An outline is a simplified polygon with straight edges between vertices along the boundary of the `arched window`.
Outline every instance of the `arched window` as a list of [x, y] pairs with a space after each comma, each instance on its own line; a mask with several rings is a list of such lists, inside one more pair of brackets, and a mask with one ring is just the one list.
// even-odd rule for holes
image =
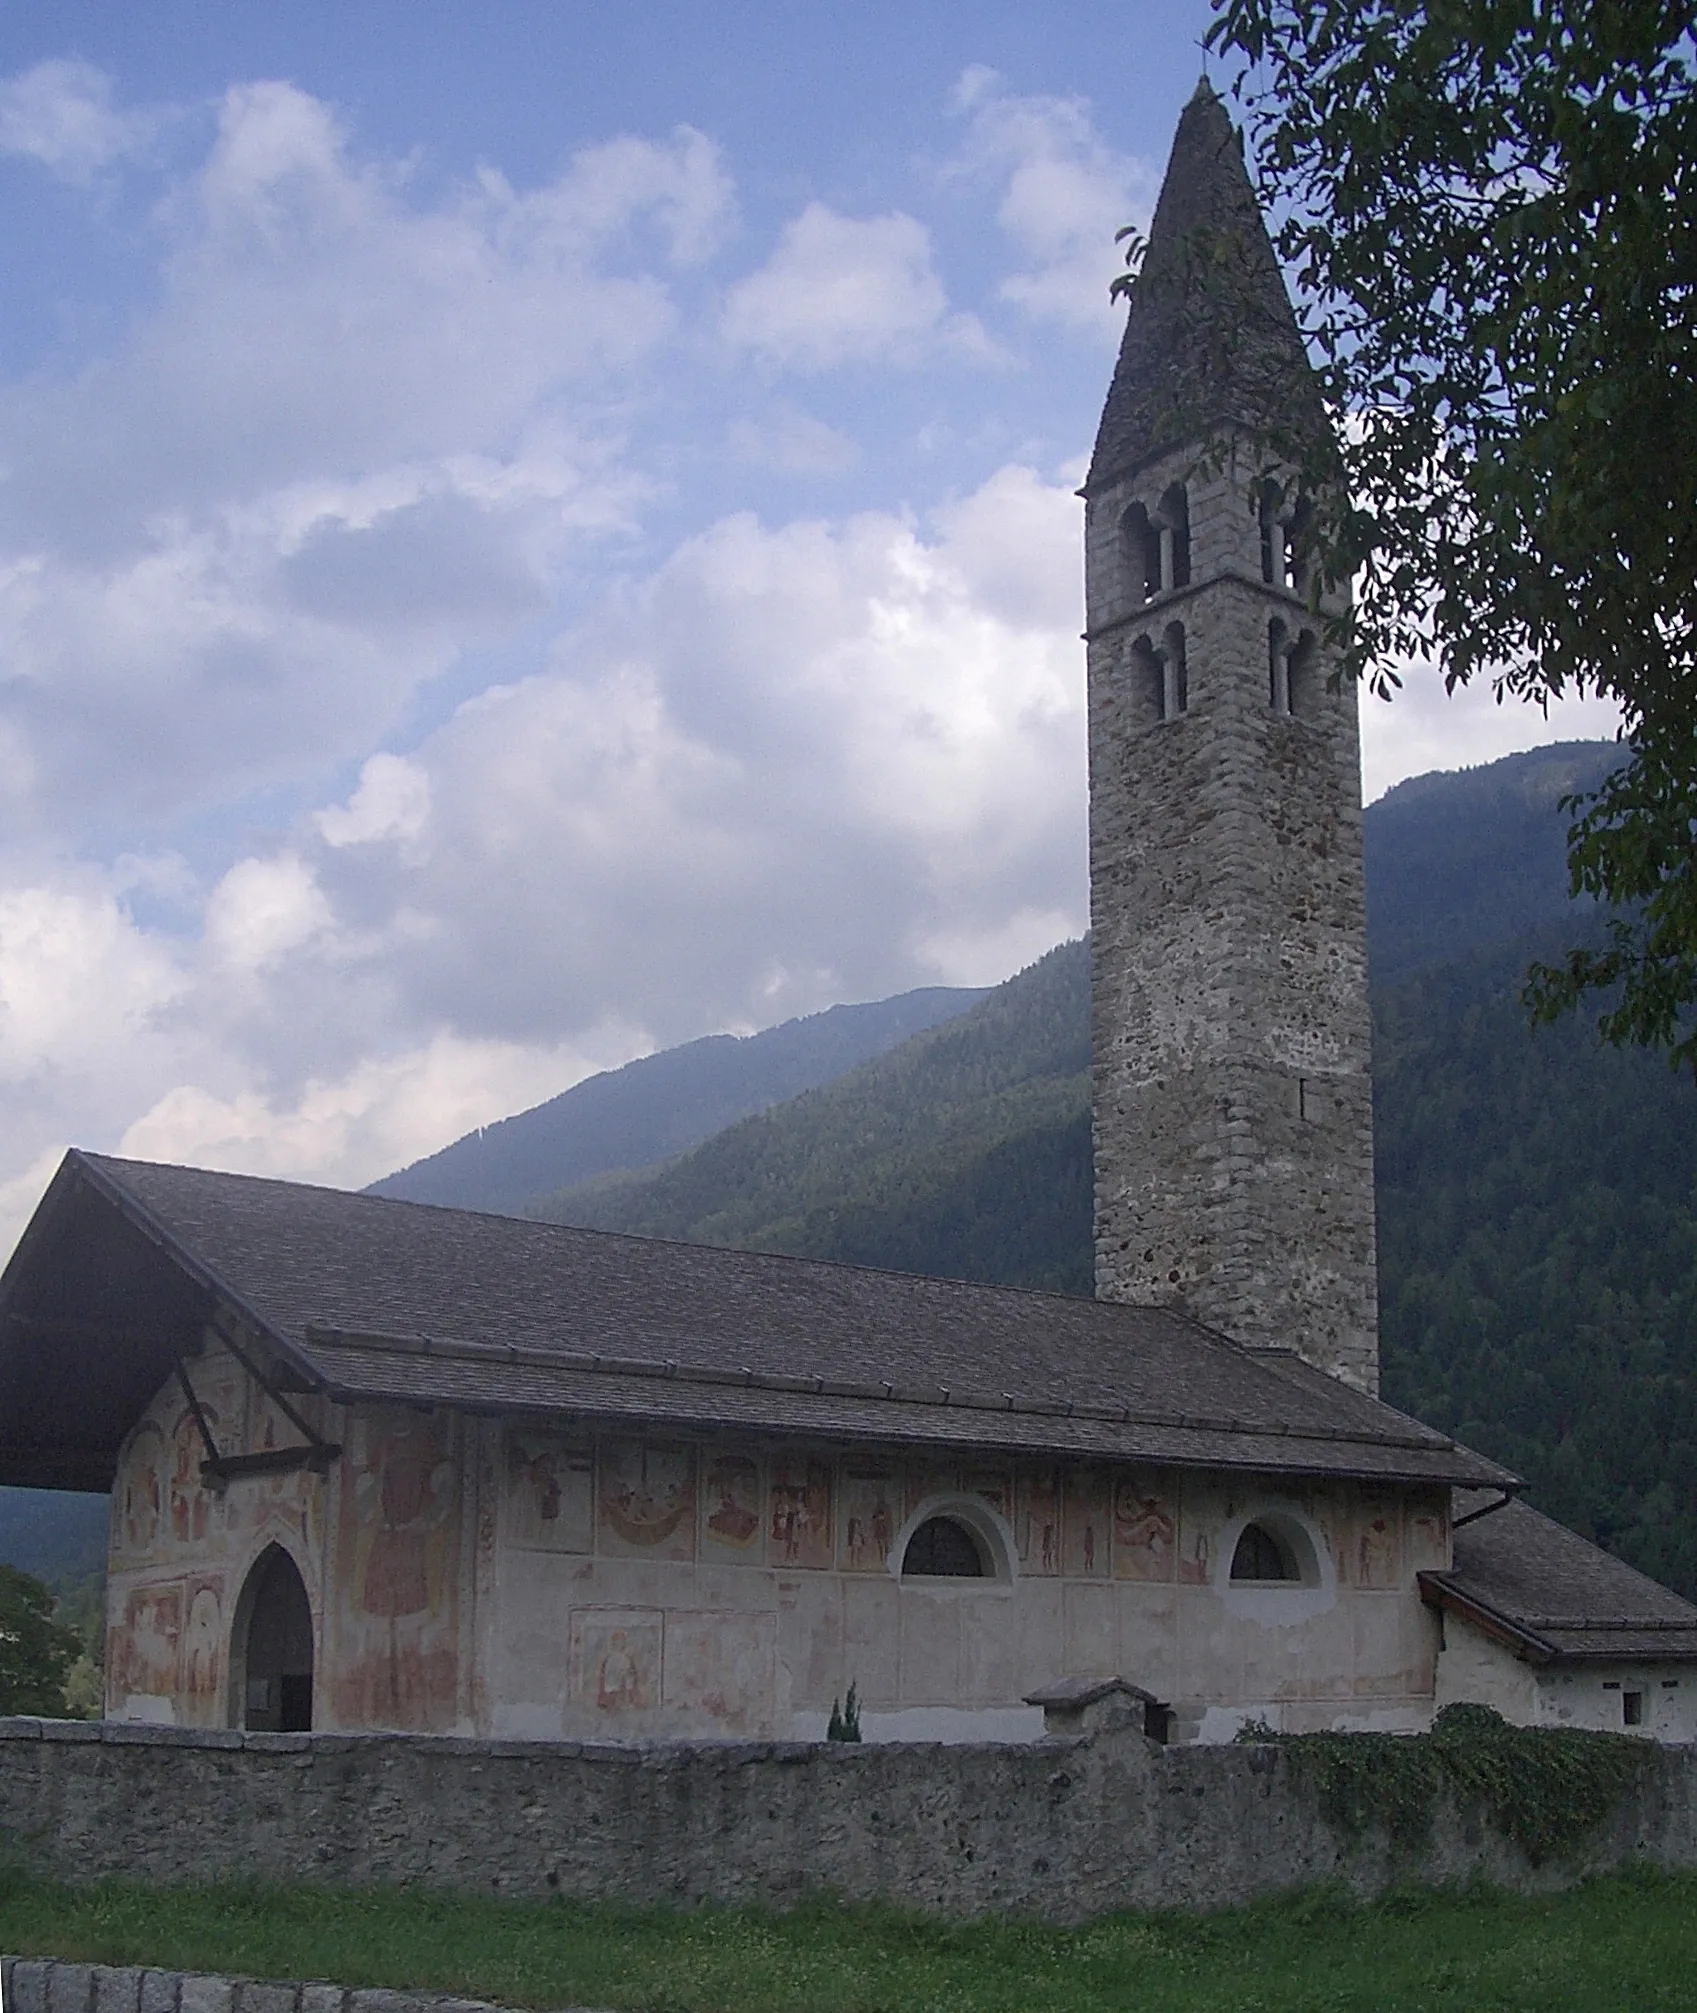
[[979, 1537], [963, 1522], [945, 1515], [928, 1517], [912, 1534], [902, 1559], [902, 1577], [989, 1578], [991, 1570]]
[[1300, 1583], [1302, 1575], [1291, 1549], [1272, 1528], [1261, 1522], [1252, 1522], [1244, 1527], [1234, 1551], [1229, 1577], [1233, 1583], [1253, 1582]]
[[1275, 714], [1289, 714], [1291, 710], [1290, 669], [1290, 644], [1285, 624], [1276, 617], [1268, 625], [1269, 704]]
[[1174, 589], [1187, 587], [1191, 580], [1190, 535], [1187, 492], [1183, 484], [1174, 483], [1163, 495], [1155, 520], [1158, 537], [1159, 574], [1163, 588]]
[[1184, 627], [1177, 622], [1166, 625], [1162, 654], [1163, 677], [1163, 719], [1176, 719], [1188, 711], [1188, 673]]
[[1133, 502], [1121, 518], [1121, 533], [1130, 570], [1134, 599], [1146, 604], [1162, 591], [1162, 533], [1143, 504]]
[[311, 1731], [313, 1722], [313, 1633], [310, 1603], [299, 1569], [281, 1546], [270, 1545], [252, 1568], [238, 1603], [235, 1636], [241, 1689], [235, 1703], [240, 1724], [248, 1730], [284, 1732]]
[[1289, 647], [1287, 679], [1288, 697], [1287, 710], [1294, 716], [1313, 719], [1318, 711], [1317, 669], [1318, 661], [1318, 644], [1313, 630], [1304, 629]]

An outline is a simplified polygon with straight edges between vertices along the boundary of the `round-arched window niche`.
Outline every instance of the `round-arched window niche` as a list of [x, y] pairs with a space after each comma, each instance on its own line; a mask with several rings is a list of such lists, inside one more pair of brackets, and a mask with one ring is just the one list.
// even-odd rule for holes
[[935, 1501], [923, 1504], [909, 1521], [891, 1554], [891, 1562], [902, 1582], [932, 1588], [953, 1586], [964, 1589], [1006, 1586], [1011, 1580], [1011, 1550], [1008, 1535], [992, 1511], [973, 1499]]
[[1328, 1552], [1306, 1518], [1286, 1507], [1261, 1506], [1233, 1523], [1222, 1534], [1218, 1585], [1229, 1606], [1250, 1618], [1273, 1621], [1295, 1620], [1329, 1606], [1335, 1598], [1334, 1574]]

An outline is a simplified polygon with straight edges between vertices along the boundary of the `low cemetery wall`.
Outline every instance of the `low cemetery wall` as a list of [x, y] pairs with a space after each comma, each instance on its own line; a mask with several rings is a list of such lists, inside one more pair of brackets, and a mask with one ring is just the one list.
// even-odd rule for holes
[[1281, 1746], [1162, 1747], [1130, 1729], [1016, 1745], [677, 1743], [626, 1746], [372, 1735], [242, 1734], [107, 1723], [0, 1720], [0, 1851], [70, 1883], [113, 1877], [168, 1884], [235, 1876], [331, 1884], [412, 1883], [513, 1896], [560, 1896], [646, 1904], [791, 1903], [820, 1890], [958, 1917], [998, 1911], [1072, 1922], [1119, 1909], [1213, 1909], [1295, 1886], [1340, 1878], [1364, 1894], [1400, 1881], [1551, 1887], [1637, 1859], [1666, 1868], [1697, 1866], [1697, 1750], [1653, 1748], [1603, 1822], [1568, 1856], [1535, 1864], [1481, 1811], [1440, 1795], [1420, 1836], [1396, 1841], [1380, 1822], [1341, 1822], [1298, 1757]]

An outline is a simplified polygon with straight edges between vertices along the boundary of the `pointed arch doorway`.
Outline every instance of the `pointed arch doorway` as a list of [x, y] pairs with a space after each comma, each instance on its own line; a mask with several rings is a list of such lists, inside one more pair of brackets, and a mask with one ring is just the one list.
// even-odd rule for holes
[[304, 1582], [294, 1561], [280, 1546], [272, 1545], [260, 1556], [249, 1573], [238, 1607], [234, 1633], [237, 1723], [249, 1731], [295, 1732], [312, 1730], [314, 1662], [312, 1614]]

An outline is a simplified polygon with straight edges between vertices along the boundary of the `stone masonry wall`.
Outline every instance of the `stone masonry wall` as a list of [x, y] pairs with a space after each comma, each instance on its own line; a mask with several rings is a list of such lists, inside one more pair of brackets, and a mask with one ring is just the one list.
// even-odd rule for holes
[[[1217, 466], [1176, 454], [1092, 493], [1087, 505], [1093, 1016], [1097, 1290], [1105, 1297], [1176, 1304], [1245, 1343], [1291, 1346], [1319, 1367], [1371, 1391], [1377, 1388], [1376, 1292], [1364, 886], [1355, 687], [1329, 692], [1320, 624], [1298, 592], [1263, 580], [1253, 468], [1228, 456]], [[1189, 580], [1145, 601], [1138, 544], [1126, 534], [1128, 508], [1154, 509], [1176, 483], [1188, 491]], [[1310, 639], [1292, 677], [1289, 713], [1272, 705], [1269, 626]], [[1188, 704], [1176, 717], [1160, 717], [1158, 658], [1182, 632]]]
[[1471, 1811], [1441, 1811], [1428, 1847], [1398, 1858], [1383, 1837], [1336, 1837], [1276, 1746], [1163, 1749], [1129, 1731], [1003, 1747], [721, 1743], [614, 1746], [398, 1736], [274, 1735], [15, 1720], [0, 1722], [0, 1844], [49, 1876], [77, 1883], [116, 1876], [164, 1884], [225, 1874], [334, 1884], [411, 1883], [502, 1895], [665, 1903], [793, 1903], [811, 1890], [890, 1900], [955, 1918], [999, 1911], [1070, 1922], [1121, 1909], [1209, 1909], [1340, 1876], [1365, 1893], [1401, 1879], [1549, 1887], [1638, 1858], [1666, 1867], [1697, 1865], [1697, 1753], [1664, 1747], [1639, 1792], [1575, 1865], [1535, 1871]]
[[109, 1966], [7, 1956], [0, 1960], [0, 2000], [8, 2013], [494, 2013], [487, 2004], [439, 1994], [345, 1988], [337, 1985], [299, 1981], [273, 1982], [127, 1966]]

